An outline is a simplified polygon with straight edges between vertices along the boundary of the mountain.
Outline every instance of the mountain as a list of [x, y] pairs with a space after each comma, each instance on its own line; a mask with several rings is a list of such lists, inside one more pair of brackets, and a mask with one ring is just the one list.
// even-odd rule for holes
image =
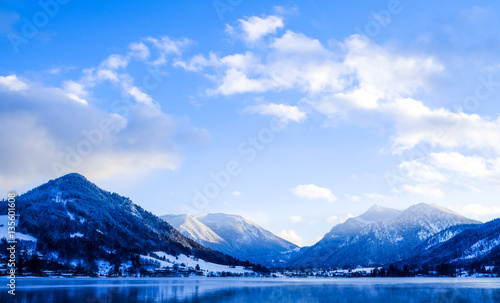
[[402, 213], [402, 211], [390, 208], [382, 207], [378, 205], [373, 205], [364, 213], [357, 217], [347, 219], [344, 223], [334, 226], [324, 237], [321, 241], [329, 242], [333, 241], [342, 240], [348, 237], [354, 237], [361, 233], [363, 229], [368, 225], [379, 222], [396, 217]]
[[[189, 255], [218, 264], [239, 265], [240, 261], [234, 258], [206, 247], [182, 235], [168, 223], [137, 205], [127, 198], [101, 189], [81, 175], [72, 173], [46, 183], [16, 198], [16, 210], [19, 215], [18, 232], [31, 236], [36, 243], [36, 251], [50, 260], [65, 264], [77, 262], [91, 265], [102, 259], [113, 264], [125, 263], [156, 251], [161, 251], [174, 256], [182, 254]], [[5, 200], [0, 205], [0, 213], [7, 213], [7, 204]]]
[[160, 217], [172, 225], [184, 235], [206, 246], [211, 248], [244, 260], [248, 260], [266, 265], [281, 265], [288, 260], [292, 252], [298, 249], [297, 246], [283, 239], [264, 229], [258, 225], [240, 216], [218, 213], [209, 213], [194, 216], [186, 215], [167, 215]]
[[355, 267], [359, 265], [370, 265], [387, 264], [408, 258], [412, 255], [412, 251], [430, 237], [452, 226], [467, 224], [479, 224], [480, 222], [466, 218], [452, 211], [439, 206], [420, 203], [402, 211], [373, 205], [368, 211], [357, 217], [351, 218], [340, 224], [335, 226], [317, 243], [313, 246], [301, 249], [300, 253], [290, 261], [291, 265], [300, 266], [323, 267]]
[[[228, 250], [230, 244], [228, 243], [207, 226], [202, 223], [195, 218], [189, 215], [165, 215], [160, 217], [160, 218], [164, 220], [170, 224], [182, 234], [187, 237], [194, 240], [199, 243], [214, 250], [221, 251]], [[235, 252], [231, 250], [231, 254]]]
[[490, 265], [495, 264], [500, 264], [500, 219], [496, 219], [482, 224], [463, 225], [451, 227], [429, 238], [416, 249], [414, 255], [405, 261], [412, 264], [423, 265], [437, 265], [443, 263], [454, 263], [458, 266], [469, 265], [473, 263]]

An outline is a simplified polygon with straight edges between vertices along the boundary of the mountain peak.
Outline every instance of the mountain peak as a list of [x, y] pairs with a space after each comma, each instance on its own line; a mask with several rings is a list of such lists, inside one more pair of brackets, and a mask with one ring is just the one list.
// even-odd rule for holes
[[380, 205], [376, 204], [372, 205], [365, 213], [380, 212], [384, 211], [383, 210], [383, 209]]
[[443, 207], [436, 204], [429, 204], [421, 202], [421, 203], [416, 204], [411, 206], [406, 210], [411, 212], [426, 211], [437, 211], [439, 212], [451, 214], [457, 216], [462, 217], [462, 216], [455, 212], [449, 209]]
[[367, 221], [375, 222], [382, 221], [386, 219], [395, 217], [401, 213], [401, 211], [396, 209], [391, 208], [383, 207], [377, 204], [372, 205], [367, 211], [360, 215], [359, 218], [363, 219]]
[[202, 213], [191, 217], [184, 215], [166, 215], [161, 217], [179, 230], [183, 234], [214, 250], [218, 250], [241, 259], [263, 264], [274, 265], [281, 264], [290, 258], [291, 251], [297, 249], [296, 245], [285, 240], [275, 235], [249, 220], [240, 215], [219, 213]]
[[87, 182], [91, 183], [86, 177], [78, 173], [74, 172], [75, 173], [69, 173], [60, 177], [55, 179], [54, 181], [57, 183], [72, 181], [83, 182]]

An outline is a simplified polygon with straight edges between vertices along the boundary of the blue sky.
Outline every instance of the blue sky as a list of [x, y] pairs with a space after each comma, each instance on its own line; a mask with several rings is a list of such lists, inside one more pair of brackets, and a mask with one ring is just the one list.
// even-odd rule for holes
[[220, 1], [163, 1], [52, 1], [42, 2], [3, 1], [0, 9], [0, 132], [3, 143], [0, 149], [0, 189], [3, 195], [12, 190], [20, 193], [70, 171], [79, 172], [105, 189], [118, 192], [156, 214], [176, 213], [221, 212], [239, 214], [300, 245], [312, 245], [333, 226], [375, 204], [401, 209], [420, 202], [440, 204], [472, 218], [488, 220], [499, 216], [500, 156], [500, 56], [499, 4], [493, 1], [351, 1], [347, 4], [336, 1]]

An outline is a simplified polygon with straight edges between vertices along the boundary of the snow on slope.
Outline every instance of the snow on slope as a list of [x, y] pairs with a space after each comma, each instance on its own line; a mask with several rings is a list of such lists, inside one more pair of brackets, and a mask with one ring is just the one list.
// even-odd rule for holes
[[191, 256], [187, 256], [183, 254], [176, 257], [161, 251], [153, 252], [160, 258], [166, 257], [164, 261], [154, 257], [141, 255], [141, 258], [149, 260], [156, 262], [160, 265], [160, 268], [171, 267], [175, 264], [179, 265], [183, 264], [187, 267], [195, 268], [198, 264], [201, 270], [207, 272], [227, 272], [243, 274], [246, 273], [253, 273], [253, 271], [246, 269], [242, 266], [238, 266], [232, 267], [226, 265], [222, 265], [209, 262], [201, 259], [197, 259]]
[[483, 239], [477, 242], [473, 245], [467, 250], [465, 252], [463, 257], [456, 259], [459, 260], [465, 260], [472, 259], [485, 255], [490, 252], [493, 248], [496, 248], [499, 244], [500, 246], [500, 237], [498, 237], [493, 239], [487, 240], [488, 239]]
[[183, 235], [201, 243], [205, 242], [222, 244], [226, 241], [223, 239], [209, 228], [202, 223], [192, 217], [192, 216], [184, 214], [179, 215], [168, 215], [162, 216], [162, 218], [183, 234]]
[[243, 260], [247, 260], [266, 265], [272, 265], [283, 262], [289, 258], [293, 250], [297, 249], [297, 246], [277, 236], [254, 223], [240, 216], [218, 213], [209, 213], [194, 216], [184, 215], [166, 215], [161, 217], [186, 236], [206, 246]]
[[218, 213], [209, 213], [196, 216], [195, 218], [207, 226], [226, 241], [232, 240], [232, 245], [238, 248], [247, 248], [252, 246], [261, 247], [288, 249], [296, 248], [297, 246], [277, 236], [261, 227], [255, 223], [237, 215], [233, 215]]
[[[352, 218], [341, 224], [334, 226], [328, 234], [312, 247], [302, 249], [299, 256], [291, 262], [295, 265], [318, 265], [349, 266], [383, 264], [394, 262], [409, 257], [414, 249], [430, 237], [452, 226], [468, 224], [479, 224], [480, 222], [466, 218], [447, 209], [434, 205], [422, 203], [412, 206], [403, 211], [399, 211], [390, 209], [386, 210], [376, 205], [372, 207], [365, 213], [358, 217]], [[361, 255], [359, 251], [365, 252]]]
[[373, 205], [364, 213], [359, 216], [347, 219], [345, 222], [334, 226], [324, 237], [321, 241], [329, 241], [341, 238], [346, 239], [343, 245], [347, 245], [350, 240], [361, 234], [366, 227], [371, 224], [394, 218], [401, 214], [402, 211], [395, 209], [390, 208], [382, 207], [378, 205]]
[[438, 234], [434, 237], [429, 240], [431, 240], [429, 244], [427, 245], [426, 249], [428, 249], [440, 243], [446, 242], [447, 241], [455, 236], [461, 232], [461, 230], [452, 231], [450, 230], [446, 230]]
[[[8, 227], [8, 223], [10, 222], [9, 218], [10, 217], [6, 215], [2, 215], [1, 217], [0, 215], [0, 239], [6, 238], [7, 239], [9, 238]], [[15, 237], [16, 235], [16, 239], [21, 240], [32, 241], [36, 241], [38, 240], [34, 237], [30, 235], [25, 234], [18, 232], [16, 232]], [[16, 222], [17, 226], [18, 222]]]

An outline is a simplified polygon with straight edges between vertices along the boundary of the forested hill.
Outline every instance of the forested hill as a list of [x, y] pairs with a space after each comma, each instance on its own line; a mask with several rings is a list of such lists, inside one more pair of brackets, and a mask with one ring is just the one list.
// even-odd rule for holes
[[[81, 175], [72, 173], [46, 183], [18, 197], [16, 203], [16, 211], [19, 216], [18, 232], [36, 237], [36, 251], [49, 258], [61, 263], [77, 260], [90, 263], [100, 260], [119, 262], [124, 262], [155, 251], [163, 251], [172, 255], [192, 255], [210, 262], [229, 265], [248, 265], [248, 262], [242, 262], [232, 257], [205, 247], [182, 235], [168, 223], [137, 205], [127, 198], [101, 189]], [[0, 205], [0, 213], [7, 214], [7, 204], [5, 200]]]

